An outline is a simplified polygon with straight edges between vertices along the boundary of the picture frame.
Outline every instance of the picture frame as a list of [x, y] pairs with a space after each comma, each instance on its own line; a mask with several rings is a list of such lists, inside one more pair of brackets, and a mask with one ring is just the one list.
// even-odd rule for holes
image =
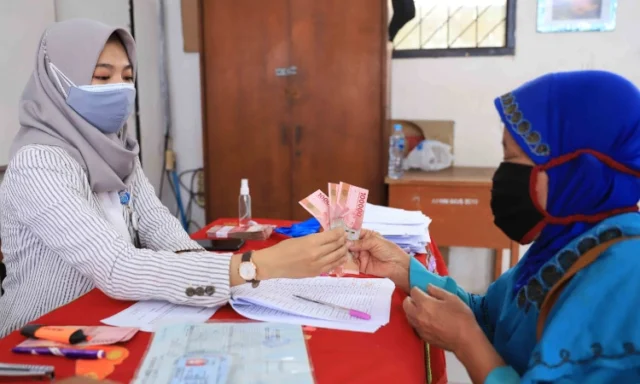
[[616, 17], [618, 0], [538, 0], [537, 17], [537, 32], [542, 33], [571, 32], [593, 32], [614, 31], [616, 24]]

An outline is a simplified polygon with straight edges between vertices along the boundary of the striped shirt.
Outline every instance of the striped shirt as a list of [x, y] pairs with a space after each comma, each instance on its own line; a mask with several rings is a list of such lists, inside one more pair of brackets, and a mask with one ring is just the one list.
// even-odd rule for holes
[[[112, 298], [124, 300], [165, 300], [173, 303], [211, 307], [226, 303], [229, 298], [229, 256], [207, 253], [195, 242], [190, 239], [177, 220], [159, 200], [137, 161], [131, 189], [131, 209], [138, 217], [137, 233], [140, 247], [136, 248], [130, 239], [125, 238], [106, 218], [100, 201], [92, 191], [85, 170], [64, 150], [54, 146], [32, 145], [21, 149], [10, 162], [0, 189], [0, 237], [8, 277], [3, 281], [4, 295], [0, 297], [0, 337], [75, 299], [96, 287]], [[192, 295], [200, 287], [214, 287], [213, 295]], [[132, 228], [130, 214], [123, 214], [128, 227]], [[174, 253], [185, 250], [195, 250], [194, 252]]]

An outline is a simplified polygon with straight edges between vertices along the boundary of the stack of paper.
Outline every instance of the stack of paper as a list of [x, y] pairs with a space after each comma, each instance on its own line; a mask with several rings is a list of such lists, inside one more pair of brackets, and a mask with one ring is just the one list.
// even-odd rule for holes
[[[232, 288], [231, 306], [240, 314], [250, 319], [275, 322], [372, 333], [389, 322], [391, 299], [395, 286], [389, 279], [342, 278], [317, 277], [304, 279], [277, 279], [264, 281], [256, 288], [246, 284]], [[296, 295], [367, 313], [372, 317], [368, 320], [352, 317], [348, 311], [298, 298]]]
[[237, 226], [221, 225], [216, 225], [207, 230], [207, 237], [211, 239], [224, 239], [231, 238], [249, 240], [265, 240], [269, 238], [275, 228], [275, 225], [256, 224], [254, 225]]
[[395, 243], [408, 252], [419, 253], [426, 253], [426, 246], [430, 241], [428, 227], [432, 220], [419, 211], [410, 211], [370, 204], [367, 204], [362, 227], [366, 229], [377, 231], [385, 238]]

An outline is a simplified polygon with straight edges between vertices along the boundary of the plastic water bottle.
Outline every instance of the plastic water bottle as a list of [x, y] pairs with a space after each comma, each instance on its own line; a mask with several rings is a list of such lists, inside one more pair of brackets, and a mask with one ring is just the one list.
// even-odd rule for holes
[[405, 136], [403, 132], [401, 124], [394, 124], [394, 133], [390, 136], [389, 147], [388, 177], [392, 179], [398, 179], [402, 177], [404, 172], [402, 165], [404, 156], [405, 140]]
[[251, 196], [250, 198], [248, 179], [241, 179], [240, 193], [238, 201], [239, 217], [239, 226], [249, 226], [252, 219], [251, 206]]

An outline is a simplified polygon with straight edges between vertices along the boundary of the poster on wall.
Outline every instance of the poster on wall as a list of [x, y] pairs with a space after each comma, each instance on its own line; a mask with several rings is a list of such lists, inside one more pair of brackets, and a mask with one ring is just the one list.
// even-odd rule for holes
[[615, 30], [616, 20], [617, 0], [538, 0], [537, 31], [542, 33], [567, 32], [606, 31]]

